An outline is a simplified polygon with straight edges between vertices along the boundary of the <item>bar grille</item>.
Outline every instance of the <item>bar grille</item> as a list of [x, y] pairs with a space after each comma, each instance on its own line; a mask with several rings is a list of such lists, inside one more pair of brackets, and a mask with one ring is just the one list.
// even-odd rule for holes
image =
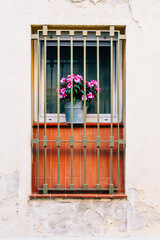
[[[110, 26], [109, 30], [50, 30], [47, 26], [43, 26], [43, 30], [39, 30], [30, 38], [35, 42], [36, 60], [36, 70], [37, 81], [35, 81], [37, 91], [35, 95], [37, 98], [36, 103], [37, 107], [33, 106], [37, 109], [37, 121], [33, 125], [33, 137], [31, 141], [33, 150], [34, 182], [34, 191], [42, 192], [44, 194], [55, 191], [69, 191], [73, 192], [82, 191], [95, 191], [108, 192], [111, 194], [124, 189], [120, 186], [124, 180], [124, 152], [126, 142], [124, 138], [124, 119], [120, 118], [120, 114], [122, 117], [122, 106], [120, 107], [121, 98], [120, 91], [122, 87], [120, 81], [122, 71], [120, 68], [120, 60], [122, 57], [122, 53], [120, 53], [120, 48], [125, 40], [125, 35], [121, 34], [120, 30], [115, 30], [114, 26]], [[71, 124], [61, 123], [60, 120], [61, 116], [60, 111], [60, 99], [57, 93], [57, 123], [49, 125], [47, 121], [47, 101], [46, 97], [47, 89], [47, 84], [46, 80], [47, 72], [47, 47], [52, 39], [57, 49], [57, 88], [59, 94], [60, 86], [60, 65], [61, 55], [60, 50], [61, 42], [66, 41], [70, 49], [70, 65], [71, 83], [73, 83], [73, 66], [74, 62], [73, 55], [74, 47], [80, 40], [83, 47], [83, 66], [84, 88], [84, 124], [75, 126], [73, 122], [73, 88], [71, 88]], [[97, 59], [97, 121], [95, 125], [87, 123], [86, 104], [86, 80], [87, 82], [86, 68], [87, 64], [86, 59], [86, 49], [88, 44], [92, 44], [92, 41], [96, 41]], [[110, 116], [110, 123], [100, 123], [100, 73], [99, 56], [100, 40], [110, 47], [110, 107], [111, 111]], [[70, 166], [66, 167], [66, 171], [70, 171], [70, 177], [66, 180], [70, 180], [70, 184], [61, 184], [61, 174], [63, 174], [61, 168], [64, 155], [66, 159], [70, 158]], [[89, 151], [94, 153], [93, 157], [96, 164], [96, 169], [93, 174], [96, 180], [93, 181], [93, 184], [87, 184], [91, 170], [89, 167], [89, 162], [87, 162], [87, 155]], [[79, 154], [83, 160], [80, 167], [81, 178], [83, 177], [79, 185], [74, 184], [75, 175], [74, 171], [75, 161]], [[42, 41], [44, 44], [44, 63], [43, 80], [44, 90], [43, 99], [40, 98], [41, 61], [41, 57], [40, 46]], [[113, 79], [114, 70], [116, 73], [116, 105], [117, 123], [113, 122], [114, 114], [114, 106], [113, 93], [115, 88]], [[108, 162], [106, 178], [100, 177], [103, 167], [101, 163], [101, 156]], [[43, 100], [44, 107], [44, 124], [40, 123], [40, 105]], [[93, 140], [89, 134], [88, 129], [92, 129]], [[47, 159], [52, 159], [53, 166], [47, 165], [51, 162]], [[116, 51], [114, 54], [114, 43], [116, 43]], [[73, 136], [79, 131], [79, 136]], [[52, 184], [52, 178], [54, 178], [54, 184]], [[114, 58], [116, 59], [114, 67]], [[68, 133], [64, 136], [64, 132]], [[116, 171], [116, 177], [114, 176]], [[95, 159], [96, 152], [96, 161]], [[105, 179], [106, 183], [104, 184]]]

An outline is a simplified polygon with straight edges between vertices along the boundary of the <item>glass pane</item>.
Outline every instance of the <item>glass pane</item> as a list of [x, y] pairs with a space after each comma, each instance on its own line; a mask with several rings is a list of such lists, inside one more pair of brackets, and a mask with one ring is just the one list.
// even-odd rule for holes
[[47, 113], [57, 113], [57, 96], [56, 92], [57, 84], [57, 47], [55, 46], [47, 46], [47, 75], [46, 79], [47, 83]]
[[[57, 95], [56, 91], [57, 85], [57, 47], [54, 41], [54, 45], [50, 44], [47, 48], [47, 113], [57, 113]], [[100, 86], [101, 90], [100, 97], [100, 113], [110, 113], [110, 46], [100, 46], [100, 54], [99, 52], [100, 58]], [[97, 53], [96, 40], [93, 44], [87, 46], [86, 55], [87, 59], [86, 60], [87, 65], [86, 68], [86, 80], [89, 81], [93, 80], [97, 80]], [[60, 47], [60, 78], [65, 77], [70, 74], [70, 50], [69, 42], [66, 42], [66, 44], [62, 43], [64, 44]], [[78, 74], [83, 76], [83, 43], [75, 45], [74, 43], [73, 54], [73, 73], [77, 75]], [[97, 102], [96, 100], [89, 103], [87, 113], [93, 114], [97, 112]], [[64, 114], [64, 104], [65, 103], [61, 102], [60, 107], [60, 112]]]
[[[100, 81], [99, 85], [101, 89], [100, 98], [100, 113], [103, 114], [110, 113], [110, 47], [108, 46], [101, 46], [99, 50], [99, 75], [100, 73], [99, 80]], [[92, 47], [87, 47], [87, 81], [96, 80], [97, 80], [97, 47], [95, 46], [90, 46]], [[92, 114], [97, 113], [97, 101], [93, 101], [89, 103], [87, 113], [88, 113]]]

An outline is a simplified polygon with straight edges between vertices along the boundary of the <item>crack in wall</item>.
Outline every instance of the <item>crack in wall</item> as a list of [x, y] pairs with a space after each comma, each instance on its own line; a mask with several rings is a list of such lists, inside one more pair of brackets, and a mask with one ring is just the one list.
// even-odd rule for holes
[[141, 28], [141, 26], [138, 20], [134, 17], [132, 8], [130, 2], [130, 0], [128, 0], [128, 5], [131, 16], [133, 21], [138, 27], [139, 28]]
[[[141, 27], [139, 20], [135, 18], [134, 13], [133, 15], [133, 10], [131, 5], [130, 0], [126, 1], [123, 2], [126, 3], [127, 2], [128, 3], [128, 7], [131, 17], [133, 21], [138, 27], [138, 28], [142, 28]], [[104, 0], [88, 0], [91, 2], [95, 4], [96, 4], [103, 1]], [[71, 0], [71, 2], [76, 3], [80, 3], [86, 0]], [[118, 5], [119, 1], [117, 0], [116, 4], [117, 3]]]

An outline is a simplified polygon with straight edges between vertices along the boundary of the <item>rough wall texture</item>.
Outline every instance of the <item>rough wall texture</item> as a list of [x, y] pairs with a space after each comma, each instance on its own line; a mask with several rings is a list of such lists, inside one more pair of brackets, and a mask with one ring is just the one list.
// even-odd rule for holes
[[[160, 153], [159, 142], [160, 130], [159, 125], [160, 113], [159, 109], [160, 103], [159, 93], [160, 89], [160, 69], [159, 65], [160, 59], [160, 27], [160, 0], [154, 0], [61, 0], [6, 0], [0, 2], [0, 18], [1, 28], [0, 51], [1, 55], [0, 66], [1, 79], [0, 84], [0, 107], [1, 111], [0, 126], [0, 184], [1, 188], [0, 201], [0, 237], [20, 237], [89, 236], [101, 236], [105, 237], [110, 236], [156, 236], [160, 237], [160, 193], [159, 189], [160, 177], [159, 171], [160, 167]], [[31, 150], [30, 146], [31, 132], [31, 79], [30, 40], [31, 24], [74, 25], [79, 25], [126, 25], [127, 40], [126, 45], [126, 92], [127, 96], [126, 107], [126, 138], [127, 142], [126, 153], [126, 189], [128, 200], [29, 200], [31, 188]]]
[[[102, 200], [94, 199], [90, 200], [70, 199], [53, 199], [47, 200], [43, 199], [39, 200], [22, 200], [12, 194], [13, 191], [17, 192], [17, 187], [14, 185], [6, 199], [1, 199], [0, 206], [1, 215], [0, 222], [1, 227], [0, 232], [1, 237], [55, 237], [112, 237], [143, 236], [143, 237], [147, 236], [153, 237], [153, 235], [159, 237], [159, 231], [158, 227], [160, 223], [160, 213], [158, 209], [151, 204], [149, 205], [144, 202], [144, 193], [135, 189], [129, 189], [128, 194], [128, 200]], [[14, 172], [12, 181], [17, 182], [17, 177]], [[8, 182], [6, 182], [6, 186], [8, 187]]]

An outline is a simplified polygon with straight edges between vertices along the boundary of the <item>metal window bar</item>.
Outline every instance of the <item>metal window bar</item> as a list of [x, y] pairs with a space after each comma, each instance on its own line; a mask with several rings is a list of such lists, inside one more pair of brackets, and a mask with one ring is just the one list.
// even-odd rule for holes
[[87, 190], [86, 174], [86, 151], [87, 143], [86, 128], [86, 41], [87, 31], [83, 31], [84, 41], [84, 135], [83, 139], [84, 153], [84, 180], [83, 189], [86, 190]]
[[96, 140], [97, 150], [97, 180], [96, 189], [99, 190], [100, 190], [101, 187], [99, 183], [99, 151], [100, 151], [99, 149], [101, 145], [101, 139], [99, 135], [99, 116], [100, 112], [99, 105], [99, 96], [100, 98], [99, 93], [99, 43], [100, 31], [96, 31], [97, 43], [97, 136]]
[[58, 60], [57, 69], [58, 76], [57, 79], [58, 90], [57, 99], [57, 104], [58, 114], [57, 118], [58, 124], [58, 135], [56, 140], [56, 144], [58, 149], [58, 177], [57, 189], [61, 189], [60, 178], [60, 147], [61, 143], [60, 130], [60, 101], [59, 97], [60, 85], [60, 38], [61, 32], [59, 31], [57, 31], [56, 34], [58, 38], [57, 41], [57, 62]]
[[110, 93], [111, 97], [111, 128], [110, 145], [110, 176], [109, 193], [112, 194], [113, 194], [114, 190], [113, 179], [113, 150], [114, 144], [113, 127], [113, 42], [114, 32], [114, 28], [112, 25], [110, 28], [110, 39], [111, 49], [110, 47], [111, 55], [111, 60], [110, 58], [111, 65], [110, 63], [111, 68], [111, 72], [110, 83], [111, 87], [110, 89], [111, 95]]
[[119, 56], [120, 58], [119, 53], [120, 44], [119, 40], [120, 42], [119, 37], [119, 31], [118, 33], [118, 54], [117, 59], [118, 57], [117, 70], [117, 110], [118, 114], [117, 112], [118, 116], [118, 126], [117, 131], [118, 141], [117, 145], [118, 143], [118, 189], [120, 189], [120, 179], [119, 166], [120, 162], [119, 155], [120, 154], [119, 147], [120, 147], [119, 142]]
[[[126, 143], [124, 139], [120, 139], [119, 130], [120, 126], [119, 119], [119, 79], [120, 43], [121, 40], [125, 40], [126, 38], [124, 34], [123, 35], [112, 26], [111, 25], [109, 31], [95, 31], [97, 40], [97, 135], [96, 140], [87, 140], [86, 129], [86, 37], [89, 31], [81, 31], [83, 36], [84, 50], [84, 133], [83, 140], [74, 140], [73, 131], [73, 88], [71, 88], [71, 133], [70, 140], [61, 140], [60, 133], [60, 103], [59, 96], [57, 93], [57, 105], [58, 113], [57, 117], [58, 127], [58, 134], [56, 140], [48, 140], [46, 132], [47, 125], [46, 116], [46, 61], [47, 55], [46, 46], [47, 38], [49, 31], [47, 26], [43, 26], [43, 30], [38, 30], [38, 34], [32, 34], [32, 40], [37, 40], [38, 73], [38, 100], [37, 139], [32, 139], [31, 144], [37, 144], [38, 158], [38, 189], [43, 190], [43, 194], [48, 193], [48, 190], [82, 190], [80, 187], [80, 189], [74, 188], [73, 179], [73, 150], [74, 142], [79, 142], [83, 143], [84, 149], [84, 179], [83, 190], [92, 190], [87, 187], [86, 176], [86, 148], [88, 142], [95, 142], [97, 146], [97, 183], [95, 189], [97, 190], [101, 190], [101, 187], [99, 183], [99, 149], [102, 143], [109, 143], [110, 147], [110, 182], [108, 190], [110, 194], [113, 194], [115, 190], [120, 190], [120, 175], [119, 171], [120, 159], [119, 160], [120, 151], [119, 149], [121, 144], [125, 145]], [[99, 114], [100, 116], [99, 105], [100, 99], [99, 92], [99, 39], [102, 32], [109, 32], [110, 40], [110, 45], [111, 57], [110, 62], [111, 74], [110, 78], [111, 92], [111, 135], [108, 140], [104, 140], [102, 141], [99, 135]], [[70, 188], [68, 189], [61, 188], [60, 179], [60, 148], [61, 142], [69, 142], [71, 149], [71, 181]], [[47, 149], [48, 142], [56, 142], [58, 149], [58, 180], [57, 187], [48, 189], [47, 180]], [[39, 99], [40, 77], [40, 34], [42, 31], [44, 43], [44, 133], [43, 140], [39, 140]], [[118, 46], [118, 60], [116, 64], [117, 70], [117, 112], [118, 116], [117, 123], [117, 140], [114, 139], [113, 132], [113, 42], [116, 31], [118, 34], [118, 38], [117, 42]], [[43, 188], [40, 188], [39, 183], [39, 143], [43, 141], [44, 151], [44, 181]], [[118, 159], [118, 183], [117, 187], [114, 187], [113, 180], [113, 151], [114, 143], [117, 143]], [[58, 78], [57, 76], [58, 93], [60, 89], [60, 43], [61, 31], [49, 30], [55, 32], [57, 37], [57, 68]], [[74, 31], [69, 30], [70, 40], [71, 78], [71, 82], [73, 86], [73, 43]]]
[[[38, 121], [37, 119], [38, 123], [38, 127], [37, 131], [38, 129], [37, 135], [38, 141], [39, 139], [39, 92], [40, 78], [40, 48], [39, 39], [39, 35], [38, 33], [37, 46], [37, 51], [38, 65], [38, 93], [37, 95], [38, 99], [37, 103], [38, 101]], [[37, 181], [38, 187], [39, 189], [39, 140], [37, 145], [38, 157], [37, 155], [38, 159], [38, 177]]]
[[73, 149], [74, 143], [73, 128], [73, 41], [74, 31], [70, 31], [70, 44], [71, 42], [70, 50], [71, 58], [70, 56], [71, 62], [71, 85], [72, 83], [71, 92], [71, 134], [70, 139], [71, 155], [71, 180], [70, 189], [72, 190], [74, 189], [73, 178]]
[[44, 179], [43, 190], [43, 194], [47, 194], [48, 190], [47, 191], [48, 186], [47, 181], [47, 144], [48, 146], [46, 131], [47, 124], [46, 119], [46, 104], [47, 106], [46, 99], [46, 68], [47, 54], [46, 43], [47, 39], [46, 41], [47, 31], [47, 26], [43, 26], [44, 45], [44, 136], [43, 138], [44, 142], [43, 140], [44, 152]]

